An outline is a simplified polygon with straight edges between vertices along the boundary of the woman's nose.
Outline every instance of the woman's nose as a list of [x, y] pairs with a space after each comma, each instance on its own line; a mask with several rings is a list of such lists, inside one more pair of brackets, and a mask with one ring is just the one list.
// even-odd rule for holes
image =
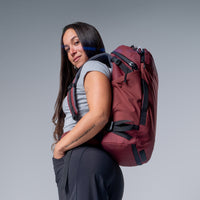
[[70, 54], [73, 55], [77, 52], [76, 47], [72, 46], [70, 49]]

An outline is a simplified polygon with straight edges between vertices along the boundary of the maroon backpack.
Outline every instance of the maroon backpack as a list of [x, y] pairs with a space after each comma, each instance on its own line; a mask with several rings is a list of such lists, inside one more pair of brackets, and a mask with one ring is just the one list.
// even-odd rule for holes
[[[102, 147], [122, 166], [131, 166], [140, 165], [147, 162], [150, 158], [154, 147], [156, 129], [157, 107], [158, 76], [152, 55], [148, 50], [139, 48], [124, 46], [120, 46], [110, 54], [103, 53], [95, 56], [91, 59], [100, 61], [109, 66], [112, 62], [112, 78], [111, 82], [112, 86], [112, 108], [110, 121], [104, 130], [106, 132], [101, 141]], [[68, 92], [68, 101], [71, 113], [75, 120], [79, 120], [78, 109], [76, 102], [76, 84], [81, 70], [79, 70], [76, 75], [71, 87]]]

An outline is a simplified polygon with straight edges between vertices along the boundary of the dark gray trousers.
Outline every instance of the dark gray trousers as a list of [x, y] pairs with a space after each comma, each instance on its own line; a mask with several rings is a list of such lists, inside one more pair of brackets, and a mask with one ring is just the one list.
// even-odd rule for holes
[[121, 200], [123, 195], [124, 185], [123, 175], [119, 166], [104, 150], [97, 148], [89, 146], [81, 146], [67, 152], [63, 158], [59, 159], [53, 159], [54, 171], [55, 171], [56, 181], [58, 188], [59, 200]]

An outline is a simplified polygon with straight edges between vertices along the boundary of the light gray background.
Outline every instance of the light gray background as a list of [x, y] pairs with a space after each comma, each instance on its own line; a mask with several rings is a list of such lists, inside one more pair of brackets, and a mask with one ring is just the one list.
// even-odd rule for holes
[[22, 0], [0, 0], [0, 7], [0, 125], [0, 158], [0, 199], [5, 200], [58, 200], [51, 160], [52, 154], [50, 147], [53, 141], [52, 136], [53, 127], [51, 119], [58, 88], [60, 57], [60, 36], [64, 26], [75, 21], [83, 21], [93, 24], [100, 31], [108, 53], [119, 44], [135, 45], [148, 48], [154, 56], [159, 75], [159, 96], [157, 130], [156, 142], [154, 151], [151, 161], [142, 167], [123, 168], [125, 180], [125, 187], [124, 200], [200, 200], [200, 175], [199, 171], [200, 167], [199, 154], [200, 154], [199, 107], [200, 100], [199, 87], [200, 83], [199, 78], [200, 68], [199, 64], [200, 28], [199, 24], [200, 16], [200, 4], [198, 0], [145, 0], [117, 0], [113, 1], [105, 0], [98, 1], [92, 0], [36, 0], [32, 1]]

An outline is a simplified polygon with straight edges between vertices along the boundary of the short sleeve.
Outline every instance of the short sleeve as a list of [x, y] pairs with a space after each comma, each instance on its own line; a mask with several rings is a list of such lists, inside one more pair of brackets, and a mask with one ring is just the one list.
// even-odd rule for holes
[[107, 65], [104, 64], [98, 61], [92, 60], [90, 61], [88, 61], [83, 65], [80, 75], [78, 82], [83, 85], [84, 84], [84, 80], [87, 73], [91, 71], [98, 71], [106, 75], [110, 81], [111, 72]]

